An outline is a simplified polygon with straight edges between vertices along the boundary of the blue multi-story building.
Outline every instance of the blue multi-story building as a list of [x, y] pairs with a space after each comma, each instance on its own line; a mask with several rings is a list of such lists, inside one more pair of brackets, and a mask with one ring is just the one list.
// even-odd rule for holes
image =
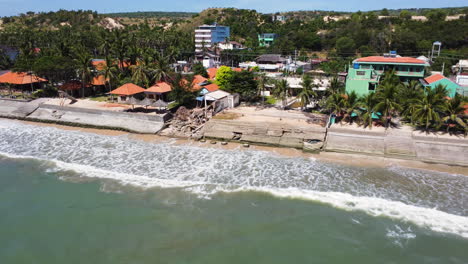
[[198, 27], [195, 31], [195, 52], [201, 52], [205, 48], [209, 48], [218, 43], [225, 42], [230, 36], [230, 28], [227, 26], [222, 26], [215, 24], [211, 25], [202, 25]]

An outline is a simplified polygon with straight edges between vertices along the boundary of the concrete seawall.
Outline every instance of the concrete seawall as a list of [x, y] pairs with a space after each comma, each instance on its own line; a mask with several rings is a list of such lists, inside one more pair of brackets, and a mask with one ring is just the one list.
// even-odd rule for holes
[[282, 125], [266, 122], [261, 123], [255, 122], [249, 122], [233, 120], [210, 119], [206, 124], [203, 131], [205, 137], [225, 140], [230, 141], [237, 141], [265, 145], [297, 148], [302, 149], [304, 140], [316, 140], [323, 141], [325, 135], [326, 129], [322, 127], [313, 125], [304, 126]]
[[432, 136], [426, 136], [416, 135], [415, 132], [406, 133], [401, 131], [395, 132], [385, 132], [359, 131], [336, 128], [329, 128], [327, 135], [326, 145], [323, 150], [335, 152], [367, 154], [402, 159], [418, 160], [426, 162], [441, 163], [451, 165], [455, 165], [468, 166], [468, 139], [455, 137], [447, 138], [440, 138]]
[[170, 116], [169, 114], [163, 115], [150, 115], [134, 113], [129, 113], [91, 109], [51, 105], [45, 104], [41, 100], [37, 100], [29, 102], [25, 101], [20, 101], [0, 100], [0, 116], [10, 118], [16, 118], [35, 121], [52, 122], [56, 123], [80, 125], [116, 129], [122, 129], [139, 133], [149, 133], [153, 134], [158, 132], [164, 127], [164, 123]]

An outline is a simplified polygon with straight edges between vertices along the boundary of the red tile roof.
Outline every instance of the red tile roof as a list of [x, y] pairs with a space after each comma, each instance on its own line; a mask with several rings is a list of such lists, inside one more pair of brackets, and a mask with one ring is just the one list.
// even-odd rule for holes
[[219, 90], [219, 86], [213, 83], [205, 86], [203, 87], [206, 88], [209, 92], [213, 92], [214, 91]]
[[211, 80], [214, 79], [216, 77], [217, 71], [219, 69], [215, 68], [209, 68], [208, 70], [207, 68], [207, 72], [210, 80], [211, 78]]
[[154, 93], [156, 93], [160, 94], [169, 92], [173, 89], [171, 87], [168, 83], [164, 82], [159, 82], [157, 83], [146, 90], [145, 93], [149, 92]]
[[35, 83], [41, 82], [45, 82], [48, 80], [39, 77], [37, 76], [22, 72], [12, 72], [10, 71], [0, 76], [0, 83], [6, 83], [20, 85]]
[[104, 85], [106, 84], [106, 80], [103, 75], [99, 75], [99, 76], [94, 77], [91, 82], [92, 85], [99, 86]]
[[232, 68], [233, 71], [237, 72], [241, 72], [243, 70], [240, 68]]
[[428, 77], [424, 79], [428, 84], [430, 84], [445, 78], [443, 75], [439, 74], [435, 74], [433, 75]]
[[203, 83], [207, 81], [208, 79], [200, 75], [195, 75], [193, 81], [192, 80], [193, 90], [197, 91], [201, 89], [203, 89], [201, 88], [203, 87], [198, 84]]
[[136, 85], [131, 83], [128, 83], [110, 92], [111, 94], [122, 95], [127, 95], [125, 96], [141, 93], [145, 91], [145, 89]]
[[357, 59], [357, 62], [367, 62], [386, 63], [401, 63], [420, 64], [424, 64], [426, 63], [422, 60], [416, 59], [417, 58], [405, 57], [397, 57], [393, 58], [393, 57], [373, 56], [369, 56], [371, 57], [365, 57]]

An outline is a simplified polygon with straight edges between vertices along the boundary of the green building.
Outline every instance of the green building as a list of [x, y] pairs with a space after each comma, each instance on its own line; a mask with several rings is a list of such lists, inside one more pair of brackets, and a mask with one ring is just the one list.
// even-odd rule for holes
[[445, 87], [448, 92], [448, 96], [452, 98], [454, 97], [458, 90], [459, 92], [461, 88], [461, 86], [440, 74], [435, 74], [433, 75], [428, 77], [424, 79], [424, 83], [426, 87], [431, 87], [433, 90], [436, 86], [441, 85]]
[[346, 92], [350, 92], [354, 91], [359, 96], [367, 94], [376, 90], [381, 78], [385, 71], [391, 70], [395, 70], [395, 74], [403, 81], [418, 80], [424, 78], [426, 63], [424, 60], [408, 57], [399, 57], [394, 53], [390, 54], [387, 54], [383, 56], [375, 56], [359, 58], [353, 61], [353, 65], [349, 67], [348, 74], [346, 80]]
[[259, 46], [262, 47], [268, 47], [273, 44], [273, 43], [278, 36], [276, 35], [278, 34], [270, 33], [265, 33], [263, 34], [259, 34], [258, 36]]

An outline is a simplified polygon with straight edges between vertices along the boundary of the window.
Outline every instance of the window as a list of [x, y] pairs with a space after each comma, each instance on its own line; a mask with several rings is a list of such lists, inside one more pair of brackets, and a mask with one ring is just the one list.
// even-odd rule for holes
[[371, 91], [375, 91], [375, 88], [376, 84], [374, 83], [369, 83], [368, 90]]
[[363, 76], [365, 75], [365, 71], [358, 71], [357, 70], [356, 75]]

